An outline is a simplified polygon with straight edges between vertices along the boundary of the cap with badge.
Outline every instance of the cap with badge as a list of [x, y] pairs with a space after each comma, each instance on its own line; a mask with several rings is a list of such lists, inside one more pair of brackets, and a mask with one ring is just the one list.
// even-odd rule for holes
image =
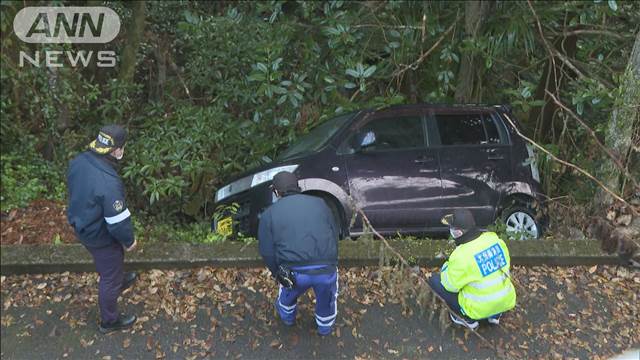
[[465, 230], [468, 230], [476, 227], [476, 223], [472, 214], [470, 210], [464, 209], [456, 209], [453, 213], [445, 215], [441, 220], [441, 223], [448, 226]]
[[107, 125], [101, 128], [97, 138], [89, 144], [89, 149], [97, 154], [104, 155], [109, 153], [115, 149], [123, 147], [126, 142], [127, 134], [126, 130], [122, 126], [113, 124], [111, 125]]
[[299, 192], [300, 190], [297, 177], [292, 173], [283, 171], [276, 174], [273, 178], [273, 185], [272, 183], [273, 188], [281, 193], [294, 192]]

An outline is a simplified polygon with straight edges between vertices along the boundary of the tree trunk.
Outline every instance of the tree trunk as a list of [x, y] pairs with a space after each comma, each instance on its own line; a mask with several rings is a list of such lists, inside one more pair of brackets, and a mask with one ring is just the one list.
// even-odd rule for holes
[[133, 79], [135, 71], [137, 56], [137, 52], [142, 35], [144, 31], [145, 19], [145, 13], [146, 1], [137, 1], [133, 3], [133, 11], [131, 20], [126, 29], [126, 42], [122, 56], [122, 62], [120, 67], [119, 80], [127, 83], [131, 83]]
[[[626, 167], [633, 166], [633, 158], [637, 158], [640, 146], [637, 136], [640, 125], [640, 32], [638, 32], [624, 76], [620, 86], [620, 96], [616, 101], [607, 130], [605, 141], [606, 145], [621, 161]], [[599, 174], [604, 185], [617, 192], [623, 193], [622, 173], [610, 158], [604, 157], [601, 162]], [[596, 208], [605, 209], [613, 203], [613, 198], [602, 189], [594, 199]], [[629, 172], [637, 179], [638, 173], [633, 171]], [[632, 191], [640, 192], [639, 188]]]
[[[541, 107], [532, 107], [529, 113], [528, 126], [536, 129], [534, 135], [535, 139], [544, 143], [555, 143], [554, 134], [562, 132], [559, 125], [554, 123], [554, 115], [557, 108], [555, 104], [546, 93], [545, 90], [555, 94], [562, 88], [565, 78], [562, 74], [565, 65], [559, 61], [556, 61], [557, 68], [554, 72], [554, 63], [549, 59], [547, 59], [545, 66], [534, 96], [534, 100], [544, 100], [546, 104]], [[571, 59], [575, 57], [577, 49], [577, 35], [567, 36], [554, 40], [554, 47], [568, 58]]]
[[[454, 97], [456, 102], [461, 103], [480, 102], [480, 95], [477, 90], [482, 80], [481, 72], [478, 70], [482, 68], [478, 63], [477, 55], [472, 52], [466, 52], [462, 54], [460, 66], [457, 79], [456, 91]], [[489, 9], [490, 3], [487, 1], [467, 1], [465, 4], [465, 33], [467, 39], [473, 41], [477, 38], [483, 24], [485, 15]]]
[[150, 76], [150, 91], [149, 98], [155, 101], [162, 102], [164, 95], [164, 88], [167, 77], [167, 54], [169, 50], [167, 37], [163, 35], [156, 38], [156, 43], [153, 49], [156, 62], [157, 70], [156, 77]]

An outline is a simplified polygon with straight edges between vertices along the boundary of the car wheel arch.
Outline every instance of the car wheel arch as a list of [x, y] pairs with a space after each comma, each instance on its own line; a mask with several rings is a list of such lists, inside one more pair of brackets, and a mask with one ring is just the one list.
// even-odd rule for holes
[[341, 236], [349, 236], [349, 231], [348, 220], [352, 214], [352, 211], [349, 207], [349, 198], [346, 192], [334, 183], [325, 179], [303, 179], [299, 181], [302, 193], [310, 195], [317, 196], [333, 203], [340, 216]]

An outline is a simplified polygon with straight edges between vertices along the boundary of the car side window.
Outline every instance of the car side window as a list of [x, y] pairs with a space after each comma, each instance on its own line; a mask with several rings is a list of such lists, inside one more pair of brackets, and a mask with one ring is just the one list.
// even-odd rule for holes
[[469, 145], [492, 144], [500, 144], [502, 143], [499, 131], [492, 117], [478, 114], [436, 114], [436, 120], [440, 137], [440, 143], [443, 145]]
[[364, 125], [357, 133], [366, 135], [362, 137], [366, 143], [361, 145], [366, 145], [366, 151], [392, 150], [410, 148], [414, 148], [424, 146], [424, 142], [422, 120], [421, 116], [404, 116], [400, 117], [392, 117], [375, 119]]
[[489, 116], [483, 116], [483, 122], [486, 130], [487, 138], [487, 143], [492, 144], [498, 144], [502, 143], [499, 132], [494, 119]]
[[479, 114], [436, 114], [436, 120], [440, 136], [440, 141], [442, 145], [461, 145], [484, 144], [487, 140], [482, 121], [482, 116]]

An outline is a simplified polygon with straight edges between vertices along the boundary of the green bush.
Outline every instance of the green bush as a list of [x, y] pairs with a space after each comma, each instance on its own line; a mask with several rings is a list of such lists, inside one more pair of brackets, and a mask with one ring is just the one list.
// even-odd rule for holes
[[42, 198], [54, 200], [64, 200], [66, 195], [66, 183], [64, 175], [63, 166], [46, 161], [34, 150], [34, 140], [28, 137], [21, 149], [17, 149], [1, 155], [2, 170], [0, 190], [1, 210], [6, 211], [28, 205], [31, 201]]
[[150, 206], [149, 213], [154, 214], [163, 213], [173, 215], [184, 212], [193, 216], [200, 215], [202, 207], [207, 205], [213, 199], [214, 189], [228, 174], [243, 170], [250, 163], [257, 160], [264, 152], [264, 146], [271, 146], [271, 142], [262, 142], [250, 137], [253, 132], [251, 124], [247, 125], [234, 120], [217, 106], [203, 107], [184, 106], [177, 109], [172, 115], [161, 120], [151, 117], [145, 119], [138, 129], [132, 133], [126, 149], [126, 164], [122, 172], [123, 176], [136, 191], [129, 191], [130, 201], [136, 202], [142, 207]]

